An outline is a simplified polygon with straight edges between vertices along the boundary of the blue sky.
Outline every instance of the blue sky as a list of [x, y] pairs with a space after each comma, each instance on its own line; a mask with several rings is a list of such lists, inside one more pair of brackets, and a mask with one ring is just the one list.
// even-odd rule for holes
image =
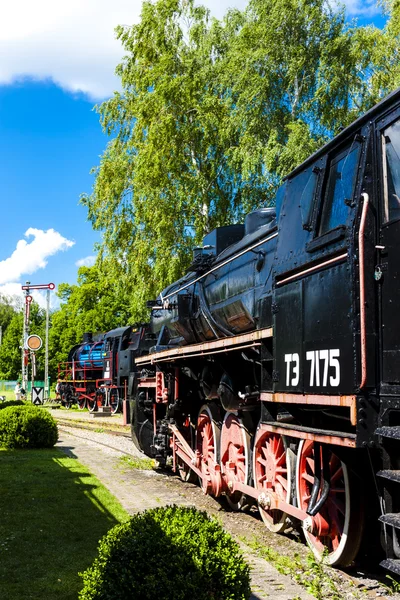
[[[93, 102], [83, 95], [66, 93], [51, 82], [28, 82], [0, 87], [0, 195], [2, 202], [2, 217], [0, 259], [11, 257], [19, 241], [24, 239], [29, 243], [24, 252], [31, 254], [30, 246], [37, 236], [34, 232], [28, 236], [23, 235], [30, 229], [45, 231], [53, 229], [66, 239], [41, 238], [41, 246], [47, 245], [48, 255], [38, 255], [39, 264], [32, 263], [27, 270], [35, 269], [32, 273], [23, 272], [23, 265], [16, 261], [8, 267], [13, 269], [19, 281], [29, 280], [33, 283], [62, 282], [73, 282], [76, 278], [77, 262], [93, 255], [93, 244], [100, 239], [100, 235], [92, 230], [90, 223], [86, 219], [86, 209], [78, 203], [81, 192], [90, 191], [93, 179], [89, 172], [98, 162], [106, 141], [98, 122], [98, 115], [92, 110]], [[8, 271], [4, 276], [13, 279], [13, 273]], [[45, 269], [39, 266], [48, 260]]]
[[[107, 141], [101, 130], [97, 113], [92, 110], [94, 104], [110, 96], [118, 84], [113, 72], [123, 53], [113, 34], [115, 25], [137, 23], [141, 4], [139, 0], [72, 0], [66, 4], [52, 0], [16, 0], [3, 8], [0, 25], [0, 172], [1, 232], [0, 255], [0, 293], [17, 294], [22, 283], [75, 282], [79, 264], [89, 264], [94, 257], [93, 244], [101, 239], [87, 221], [85, 208], [79, 205], [80, 194], [91, 191], [93, 177], [89, 170], [97, 164]], [[372, 22], [381, 27], [383, 22], [371, 0], [347, 0], [349, 16], [355, 16], [363, 23]], [[221, 17], [229, 6], [244, 8], [246, 0], [205, 0], [215, 17]]]

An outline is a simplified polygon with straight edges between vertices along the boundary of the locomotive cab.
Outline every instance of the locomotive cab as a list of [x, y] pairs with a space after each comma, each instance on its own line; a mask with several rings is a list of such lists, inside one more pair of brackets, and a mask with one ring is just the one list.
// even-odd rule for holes
[[[279, 233], [274, 270], [274, 340], [275, 372], [274, 391], [280, 393], [346, 397], [365, 390], [381, 393], [400, 384], [400, 347], [398, 343], [399, 319], [396, 308], [400, 300], [399, 271], [395, 245], [399, 238], [400, 156], [399, 92], [357, 121], [287, 178], [279, 225]], [[377, 418], [376, 410], [369, 418]]]

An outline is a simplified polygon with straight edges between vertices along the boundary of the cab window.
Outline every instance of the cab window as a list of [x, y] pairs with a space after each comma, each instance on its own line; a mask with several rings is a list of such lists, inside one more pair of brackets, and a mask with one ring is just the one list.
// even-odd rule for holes
[[359, 143], [353, 142], [352, 145], [333, 156], [330, 162], [328, 177], [322, 211], [319, 230], [319, 236], [346, 223], [349, 211], [349, 206], [352, 202], [357, 176], [357, 171], [359, 160], [360, 147]]
[[383, 131], [382, 138], [383, 169], [384, 189], [384, 220], [385, 222], [400, 218], [400, 119]]

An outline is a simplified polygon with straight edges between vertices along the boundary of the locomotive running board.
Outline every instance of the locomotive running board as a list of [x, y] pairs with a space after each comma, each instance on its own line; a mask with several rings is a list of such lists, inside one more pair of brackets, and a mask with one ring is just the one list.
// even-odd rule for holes
[[278, 393], [261, 392], [260, 397], [260, 401], [286, 404], [303, 404], [317, 406], [317, 405], [324, 406], [347, 407], [350, 409], [350, 421], [353, 426], [356, 426], [357, 420], [356, 395], [350, 395], [346, 396], [334, 395], [330, 396], [326, 395], [308, 394]]
[[356, 434], [317, 429], [298, 425], [293, 425], [289, 423], [279, 422], [260, 423], [260, 429], [293, 438], [310, 440], [316, 442], [353, 448], [356, 448]]
[[257, 330], [249, 333], [241, 334], [237, 336], [189, 345], [162, 351], [151, 354], [135, 359], [136, 365], [156, 364], [160, 362], [170, 362], [180, 358], [188, 358], [225, 352], [259, 346], [261, 344], [261, 340], [273, 337], [273, 328], [264, 328], [266, 329]]

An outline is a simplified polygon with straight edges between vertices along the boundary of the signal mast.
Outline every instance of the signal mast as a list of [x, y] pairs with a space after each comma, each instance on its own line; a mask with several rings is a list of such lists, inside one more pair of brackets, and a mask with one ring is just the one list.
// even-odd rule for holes
[[30, 306], [33, 299], [29, 292], [32, 290], [47, 290], [46, 297], [46, 325], [45, 348], [45, 395], [48, 395], [49, 391], [48, 386], [48, 348], [49, 326], [50, 291], [55, 289], [55, 283], [43, 284], [32, 284], [27, 280], [26, 285], [22, 286], [22, 289], [25, 293], [25, 304], [23, 330], [22, 359], [22, 387], [26, 390], [28, 381], [28, 369], [30, 348], [28, 347], [27, 342], [29, 337], [30, 313]]

